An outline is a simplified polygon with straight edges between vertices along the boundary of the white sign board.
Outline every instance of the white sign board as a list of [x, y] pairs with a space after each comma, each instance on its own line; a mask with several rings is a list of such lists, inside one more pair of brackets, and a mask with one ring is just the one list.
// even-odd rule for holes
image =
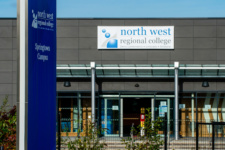
[[185, 108], [185, 104], [179, 104], [179, 109]]
[[161, 101], [160, 104], [162, 106], [166, 106], [166, 101]]
[[211, 105], [205, 105], [205, 109], [211, 109]]
[[118, 110], [119, 109], [118, 106], [114, 105], [113, 107], [112, 105], [112, 110]]
[[98, 26], [97, 37], [98, 35], [98, 49], [174, 49], [174, 26]]
[[167, 112], [167, 106], [163, 105], [165, 106], [159, 106], [159, 117], [165, 117], [165, 113]]

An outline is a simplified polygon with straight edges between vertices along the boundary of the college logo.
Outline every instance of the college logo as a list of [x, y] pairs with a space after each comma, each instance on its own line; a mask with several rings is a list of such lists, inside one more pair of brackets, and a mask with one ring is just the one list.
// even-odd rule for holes
[[37, 11], [37, 13], [35, 13], [35, 12], [32, 8], [32, 22], [31, 26], [35, 29], [39, 29], [51, 31], [54, 31], [55, 24], [54, 23], [54, 14], [52, 13], [48, 13], [44, 11], [46, 10], [41, 11]]
[[106, 48], [118, 48], [118, 40], [114, 38], [116, 38], [116, 35], [115, 35], [111, 37], [111, 34], [107, 32], [106, 33], [106, 29], [102, 29], [102, 33], [105, 34], [106, 41], [101, 45], [104, 46], [106, 45]]
[[32, 10], [33, 17], [32, 26], [32, 27], [37, 29], [38, 27], [37, 18], [37, 14], [34, 13], [34, 10]]

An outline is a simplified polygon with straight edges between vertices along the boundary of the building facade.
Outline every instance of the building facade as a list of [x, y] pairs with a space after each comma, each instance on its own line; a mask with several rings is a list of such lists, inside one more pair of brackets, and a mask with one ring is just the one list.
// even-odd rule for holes
[[[140, 108], [151, 108], [153, 120], [158, 117], [163, 117], [167, 111], [168, 123], [170, 134], [178, 137], [187, 136], [195, 136], [195, 122], [199, 120], [203, 122], [220, 121], [224, 121], [225, 113], [225, 56], [225, 19], [221, 18], [201, 18], [195, 19], [189, 18], [171, 19], [57, 19], [57, 98], [59, 111], [61, 115], [62, 134], [66, 135], [66, 131], [71, 136], [76, 136], [79, 128], [84, 136], [88, 123], [88, 119], [92, 118], [93, 114], [93, 107], [91, 99], [94, 91], [95, 103], [95, 118], [97, 123], [103, 127], [108, 128], [108, 132], [103, 133], [104, 136], [125, 136], [130, 134], [130, 127], [133, 123], [136, 126], [140, 124]], [[148, 26], [174, 26], [174, 49], [98, 49], [98, 42], [97, 30], [98, 26], [135, 26], [139, 27]], [[8, 95], [10, 105], [16, 105], [17, 99], [17, 62], [18, 58], [17, 39], [17, 28], [16, 19], [0, 19], [0, 96], [1, 100]], [[95, 80], [93, 85], [92, 70], [90, 63], [95, 62], [94, 68], [95, 72], [94, 77]], [[211, 130], [207, 128], [201, 129], [210, 134]], [[70, 86], [66, 86], [64, 82], [70, 83]], [[206, 83], [203, 87], [203, 82]]]

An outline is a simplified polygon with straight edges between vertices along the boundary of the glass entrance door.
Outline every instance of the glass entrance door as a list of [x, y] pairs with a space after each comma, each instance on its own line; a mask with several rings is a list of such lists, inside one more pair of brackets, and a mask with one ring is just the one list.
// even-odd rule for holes
[[105, 98], [102, 103], [102, 113], [101, 117], [102, 121], [102, 127], [106, 129], [104, 135], [107, 136], [119, 136], [119, 104], [119, 100], [117, 99], [109, 99]]
[[[154, 119], [157, 119], [158, 117], [163, 120], [164, 120], [165, 117], [165, 113], [167, 113], [167, 123], [168, 135], [173, 135], [173, 99], [169, 98], [156, 98], [155, 101], [155, 110], [153, 111], [155, 111], [154, 115], [155, 113]], [[160, 134], [164, 135], [164, 125], [165, 127], [164, 121], [161, 124], [161, 128], [158, 134]]]

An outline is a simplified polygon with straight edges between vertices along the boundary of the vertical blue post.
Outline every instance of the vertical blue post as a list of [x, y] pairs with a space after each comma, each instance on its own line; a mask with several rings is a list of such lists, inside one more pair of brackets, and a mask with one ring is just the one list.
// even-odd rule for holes
[[28, 19], [27, 23], [28, 33], [28, 134], [28, 144], [27, 146], [28, 150], [56, 150], [56, 0], [27, 0], [28, 8]]

